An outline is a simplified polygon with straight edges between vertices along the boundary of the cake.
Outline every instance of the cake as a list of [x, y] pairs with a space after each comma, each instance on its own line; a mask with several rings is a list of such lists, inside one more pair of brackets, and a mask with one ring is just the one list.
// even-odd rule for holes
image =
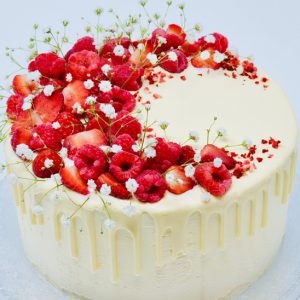
[[[243, 59], [228, 49], [228, 39], [220, 33], [207, 34], [192, 41], [188, 40], [184, 28], [176, 24], [156, 28], [141, 38], [133, 38], [129, 35], [111, 32], [101, 43], [91, 35], [82, 37], [63, 55], [62, 45], [66, 39], [65, 35], [50, 52], [34, 53], [26, 71], [13, 77], [12, 94], [7, 98], [7, 124], [3, 130], [4, 149], [7, 160], [6, 166], [13, 188], [24, 249], [30, 262], [48, 280], [56, 286], [83, 299], [138, 300], [163, 299], [169, 297], [175, 300], [226, 299], [248, 287], [267, 269], [278, 250], [284, 235], [289, 196], [295, 175], [297, 128], [294, 116], [286, 96], [278, 84], [260, 70], [248, 59]], [[45, 43], [50, 43], [54, 36], [50, 28], [46, 33]]]

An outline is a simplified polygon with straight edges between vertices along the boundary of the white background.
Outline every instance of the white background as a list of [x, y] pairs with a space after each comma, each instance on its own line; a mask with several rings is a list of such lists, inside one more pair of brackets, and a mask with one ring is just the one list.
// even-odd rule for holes
[[[200, 22], [203, 26], [205, 33], [217, 31], [228, 36], [231, 46], [237, 47], [241, 55], [246, 56], [250, 55], [254, 56], [256, 64], [268, 73], [282, 85], [290, 99], [298, 120], [300, 120], [300, 20], [299, 14], [300, 8], [299, 0], [254, 0], [250, 1], [230, 0], [186, 1], [188, 21], [189, 25]], [[48, 26], [55, 28], [64, 19], [71, 20], [72, 35], [81, 34], [86, 23], [81, 18], [82, 16], [91, 21], [95, 20], [93, 13], [94, 9], [100, 6], [107, 9], [112, 7], [123, 17], [131, 13], [136, 15], [139, 7], [136, 0], [119, 1], [115, 0], [96, 1], [60, 0], [43, 1], [33, 0], [0, 0], [0, 78], [14, 70], [4, 54], [4, 46], [16, 47], [27, 45], [28, 39], [32, 33], [32, 23], [38, 23], [42, 29]], [[0, 300], [60, 300], [69, 298], [38, 277], [37, 273], [31, 269], [23, 254], [11, 195], [8, 183], [5, 181], [0, 184]], [[300, 299], [300, 194], [299, 167], [298, 167], [296, 184], [292, 197], [287, 232], [281, 251], [270, 270], [252, 287], [236, 299], [267, 300], [286, 299], [291, 300]], [[149, 0], [149, 11], [162, 10], [165, 1]], [[177, 9], [172, 9], [169, 18], [171, 22], [178, 21]], [[111, 24], [112, 20], [105, 16], [106, 25]], [[0, 162], [4, 156], [0, 151]]]

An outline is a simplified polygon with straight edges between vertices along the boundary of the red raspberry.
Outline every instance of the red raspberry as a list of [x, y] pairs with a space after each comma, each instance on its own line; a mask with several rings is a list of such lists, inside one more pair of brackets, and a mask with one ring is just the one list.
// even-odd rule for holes
[[83, 51], [77, 52], [75, 53], [70, 56], [68, 62], [68, 66], [69, 70], [75, 78], [79, 79], [84, 80], [92, 76], [92, 77], [96, 75], [99, 71], [99, 70], [101, 63], [100, 57], [94, 52], [86, 50], [81, 50]]
[[70, 56], [74, 53], [79, 52], [83, 50], [87, 50], [89, 51], [96, 52], [97, 51], [94, 44], [94, 40], [92, 37], [86, 36], [77, 40], [77, 41], [72, 48], [72, 49], [69, 50], [65, 56], [65, 59], [68, 60]]
[[43, 76], [48, 77], [60, 78], [64, 73], [65, 71], [65, 64], [66, 64], [65, 60], [54, 53], [50, 52], [51, 53], [43, 53], [37, 56], [34, 61], [30, 63], [29, 68], [30, 71], [33, 71], [38, 70]]
[[220, 168], [214, 167], [214, 163], [211, 162], [207, 163], [203, 163], [197, 167], [195, 173], [195, 177], [198, 183], [206, 190], [213, 195], [219, 197], [224, 195], [229, 189], [232, 183], [232, 177], [226, 166], [222, 164]]
[[203, 51], [207, 49], [211, 49], [216, 50], [222, 53], [223, 53], [227, 50], [228, 46], [228, 40], [226, 37], [219, 33], [213, 33], [210, 35], [214, 36], [215, 40], [215, 42], [214, 43], [208, 42], [204, 39], [208, 36], [205, 36], [201, 37], [198, 41], [201, 51]]
[[16, 120], [17, 117], [22, 110], [22, 107], [24, 100], [23, 96], [19, 95], [12, 95], [14, 96], [10, 96], [7, 101], [7, 106], [6, 110], [8, 118], [11, 120]]
[[62, 138], [61, 134], [57, 130], [53, 128], [51, 123], [44, 123], [40, 125], [33, 129], [33, 137], [30, 143], [30, 148], [36, 150], [36, 149], [40, 149], [46, 147], [55, 151], [60, 151], [62, 147]]
[[113, 144], [121, 146], [123, 151], [130, 152], [130, 153], [134, 153], [132, 147], [135, 143], [135, 140], [128, 134], [120, 134], [113, 142]]
[[[49, 149], [47, 149], [40, 152], [33, 161], [32, 167], [33, 169], [34, 174], [38, 177], [43, 178], [49, 178], [54, 174], [59, 173], [60, 169], [63, 167], [63, 161], [61, 157], [54, 151]], [[51, 166], [49, 167], [45, 166], [45, 162], [46, 160], [50, 160], [51, 164]]]
[[[167, 71], [171, 73], [180, 73], [186, 69], [188, 65], [188, 61], [186, 56], [182, 51], [178, 50], [174, 50], [167, 52], [166, 56], [160, 64], [161, 67]], [[177, 59], [174, 61], [170, 60], [168, 57], [168, 53], [169, 53], [172, 52], [176, 54], [177, 55]]]
[[84, 145], [78, 149], [74, 158], [75, 165], [79, 170], [80, 176], [85, 180], [91, 179], [96, 180], [99, 176], [101, 174], [105, 171], [107, 163], [107, 158], [105, 154], [99, 147], [92, 145]]
[[193, 148], [189, 145], [186, 145], [182, 147], [182, 152], [180, 156], [179, 163], [179, 164], [192, 163], [194, 162], [194, 158], [195, 152]]
[[109, 168], [110, 173], [119, 181], [121, 182], [125, 182], [129, 179], [132, 178], [136, 178], [141, 172], [143, 168], [143, 162], [138, 156], [128, 152], [122, 151], [120, 151], [113, 156]]
[[135, 68], [129, 63], [125, 63], [127, 64], [118, 65], [113, 67], [111, 71], [109, 72], [108, 76], [111, 80], [112, 84], [116, 85], [122, 88], [131, 91], [139, 90], [142, 85], [142, 77], [144, 73], [144, 69], [140, 68]]
[[138, 188], [135, 194], [135, 195], [139, 201], [144, 202], [148, 202], [153, 203], [157, 202], [162, 199], [166, 191], [166, 183], [164, 179], [161, 174], [156, 171], [152, 170], [144, 170], [137, 178]]
[[86, 130], [98, 129], [102, 132], [104, 133], [106, 132], [108, 128], [108, 124], [109, 120], [108, 119], [102, 112], [98, 112], [97, 110], [97, 113], [94, 118], [90, 119], [86, 127]]
[[102, 93], [98, 98], [99, 103], [108, 103], [112, 104], [116, 112], [132, 112], [134, 109], [136, 105], [136, 100], [134, 96], [129, 92], [118, 87], [113, 87], [110, 91], [106, 93]]
[[81, 121], [76, 118], [72, 113], [67, 112], [63, 112], [59, 114], [56, 119], [55, 122], [57, 122], [60, 124], [60, 128], [58, 129], [57, 129], [60, 133], [63, 139], [70, 135], [83, 131], [84, 131], [84, 127]]

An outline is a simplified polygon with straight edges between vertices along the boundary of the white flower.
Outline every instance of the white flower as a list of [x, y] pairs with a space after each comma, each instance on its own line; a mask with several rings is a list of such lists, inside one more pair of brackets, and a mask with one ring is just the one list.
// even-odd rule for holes
[[67, 73], [66, 76], [66, 81], [68, 82], [72, 82], [73, 78], [71, 73]]
[[156, 65], [158, 61], [157, 55], [152, 53], [148, 53], [146, 57], [152, 65]]
[[150, 103], [146, 103], [145, 106], [145, 108], [148, 112], [151, 108], [151, 104]]
[[116, 224], [114, 220], [108, 218], [108, 220], [107, 218], [104, 222], [104, 227], [105, 225], [106, 229], [111, 230], [115, 228], [116, 226]]
[[222, 62], [225, 58], [225, 55], [224, 54], [219, 52], [220, 51], [215, 51], [213, 58], [214, 62], [218, 63]]
[[147, 158], [154, 158], [156, 155], [156, 150], [152, 147], [149, 147], [145, 148], [144, 152]]
[[221, 167], [223, 162], [222, 159], [221, 159], [217, 157], [217, 158], [214, 159], [213, 163], [214, 167], [219, 168]]
[[71, 221], [70, 217], [68, 217], [64, 215], [62, 215], [60, 220], [62, 225], [66, 226], [70, 226], [71, 222]]
[[111, 104], [107, 104], [101, 103], [100, 108], [100, 109], [106, 116], [107, 117], [111, 119], [115, 119], [117, 115], [114, 108]]
[[45, 168], [49, 169], [49, 168], [53, 167], [54, 163], [54, 161], [52, 159], [46, 158], [44, 162], [44, 164]]
[[75, 165], [73, 160], [67, 157], [64, 158], [64, 163], [66, 167], [71, 167]]
[[94, 180], [90, 179], [89, 179], [87, 183], [88, 187], [89, 193], [94, 193], [97, 187], [97, 186]]
[[117, 153], [119, 152], [122, 151], [122, 147], [120, 145], [114, 144], [112, 145], [110, 150], [112, 151], [110, 152]]
[[138, 144], [134, 144], [133, 146], [132, 144], [132, 149], [134, 152], [138, 152], [140, 150], [140, 146]]
[[176, 52], [172, 51], [168, 52], [168, 59], [171, 61], [177, 61], [178, 58]]
[[40, 79], [41, 75], [41, 74], [37, 69], [36, 71], [30, 72], [30, 73], [26, 75], [27, 80], [30, 81], [38, 81]]
[[84, 85], [86, 89], [90, 89], [94, 87], [94, 83], [91, 79], [87, 79], [89, 80], [84, 81]]
[[194, 156], [194, 161], [198, 163], [201, 161], [201, 154], [200, 150], [196, 150]]
[[11, 173], [11, 175], [10, 173], [8, 177], [9, 179], [12, 184], [16, 184], [18, 182], [18, 178], [16, 174], [15, 173]]
[[156, 37], [158, 38], [158, 44], [161, 45], [168, 43], [167, 42], [166, 38], [161, 36]]
[[140, 42], [137, 46], [137, 47], [140, 51], [144, 51], [145, 49], [145, 44], [141, 43]]
[[59, 150], [59, 154], [62, 158], [66, 158], [68, 155], [68, 149], [66, 147], [62, 147], [60, 151]]
[[206, 51], [202, 51], [200, 54], [200, 58], [203, 60], [206, 60], [210, 58], [210, 52], [208, 50], [204, 50]]
[[100, 187], [100, 191], [101, 195], [105, 196], [109, 196], [111, 193], [111, 188], [110, 186], [106, 184], [102, 184], [101, 189]]
[[191, 164], [187, 164], [189, 165], [186, 165], [184, 169], [185, 173], [186, 176], [189, 177], [193, 177], [195, 173], [195, 167]]
[[199, 141], [199, 133], [196, 131], [190, 131], [189, 134], [189, 138], [194, 141], [197, 142]]
[[61, 126], [59, 122], [57, 121], [52, 123], [52, 127], [55, 129], [57, 129], [61, 128]]
[[111, 148], [112, 147], [105, 145], [103, 145], [99, 147], [103, 152], [107, 154], [108, 153], [110, 152]]
[[27, 146], [29, 145], [23, 144], [19, 144], [18, 146], [17, 144], [16, 150], [16, 154], [24, 159], [31, 160], [32, 160], [34, 156], [34, 152]]
[[145, 142], [146, 146], [153, 146], [153, 147], [157, 145], [158, 142], [156, 138], [152, 137], [145, 140], [147, 141]]
[[243, 66], [239, 65], [236, 70], [237, 74], [241, 75], [244, 71], [244, 70]]
[[122, 45], [118, 45], [114, 47], [113, 53], [117, 56], [123, 56], [125, 54], [125, 50], [123, 46]]
[[205, 193], [204, 191], [201, 195], [201, 201], [205, 203], [207, 203], [211, 201], [211, 194], [205, 191]]
[[218, 133], [216, 134], [222, 137], [226, 136], [226, 129], [221, 127], [222, 128], [217, 128], [216, 132]]
[[32, 212], [36, 215], [40, 215], [42, 214], [44, 210], [42, 206], [38, 205], [36, 205], [32, 207]]
[[32, 106], [32, 103], [30, 102], [25, 102], [24, 100], [22, 107], [22, 109], [23, 111], [30, 110]]
[[126, 182], [125, 184], [126, 188], [129, 191], [127, 192], [134, 193], [135, 193], [139, 185], [138, 184], [136, 180], [131, 178], [129, 178]]
[[85, 103], [88, 105], [92, 105], [96, 103], [96, 97], [92, 96], [88, 96], [86, 99]]
[[50, 97], [53, 93], [55, 89], [55, 88], [54, 86], [49, 84], [50, 85], [46, 85], [43, 90], [43, 91], [45, 95], [45, 96]]
[[103, 80], [99, 83], [98, 87], [99, 86], [100, 91], [104, 92], [108, 92], [112, 89], [112, 85], [110, 81], [107, 80]]
[[83, 114], [84, 112], [84, 110], [80, 104], [81, 103], [76, 102], [73, 106], [74, 107], [72, 107], [74, 111], [78, 114]]
[[208, 43], [215, 43], [216, 41], [216, 40], [215, 36], [214, 36], [210, 34], [210, 35], [205, 36], [204, 40]]
[[248, 148], [252, 146], [253, 144], [252, 140], [248, 138], [247, 138], [243, 140], [242, 144], [246, 147]]
[[110, 65], [108, 64], [104, 64], [101, 68], [102, 72], [107, 76], [109, 72], [111, 69]]
[[173, 173], [170, 172], [166, 174], [166, 181], [169, 182], [174, 182], [175, 181], [175, 177]]
[[136, 208], [134, 206], [130, 205], [125, 207], [124, 206], [124, 211], [125, 215], [128, 215], [126, 216], [131, 217], [136, 214]]
[[162, 130], [166, 130], [168, 128], [169, 124], [167, 121], [161, 121], [159, 124], [159, 125]]

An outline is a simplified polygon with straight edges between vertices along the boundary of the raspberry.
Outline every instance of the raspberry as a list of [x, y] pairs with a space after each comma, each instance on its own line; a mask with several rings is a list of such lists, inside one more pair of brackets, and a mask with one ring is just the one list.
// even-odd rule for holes
[[186, 69], [188, 65], [188, 61], [186, 56], [182, 51], [178, 50], [174, 50], [171, 52], [174, 52], [176, 54], [177, 58], [175, 61], [170, 60], [168, 57], [168, 52], [165, 59], [160, 63], [160, 66], [167, 71], [171, 73], [180, 73]]
[[59, 78], [64, 74], [65, 70], [65, 65], [66, 63], [64, 59], [59, 57], [55, 53], [49, 52], [51, 53], [43, 53], [37, 56], [34, 61], [30, 63], [29, 68], [30, 71], [33, 71], [38, 70], [43, 76], [53, 78], [51, 77], [58, 78]]
[[113, 142], [113, 144], [121, 146], [123, 151], [134, 153], [132, 146], [135, 144], [135, 140], [128, 134], [120, 134]]
[[195, 152], [193, 148], [189, 145], [184, 145], [181, 150], [181, 154], [179, 160], [179, 164], [193, 163], [194, 162], [194, 158]]
[[79, 52], [83, 50], [87, 50], [89, 51], [96, 52], [97, 51], [95, 46], [94, 44], [94, 40], [92, 37], [86, 36], [84, 37], [83, 37], [78, 40], [77, 41], [72, 48], [72, 49], [69, 50], [65, 56], [65, 59], [68, 60], [70, 56], [74, 53]]
[[84, 131], [84, 127], [81, 121], [77, 119], [74, 115], [68, 112], [63, 112], [59, 114], [56, 119], [55, 122], [57, 122], [60, 124], [60, 128], [56, 130], [61, 133], [62, 138], [66, 138], [68, 136], [79, 132]]
[[98, 98], [99, 103], [108, 103], [112, 104], [116, 112], [132, 112], [134, 109], [136, 105], [136, 101], [134, 96], [129, 92], [118, 87], [113, 87], [112, 90], [106, 93], [102, 93]]
[[[63, 161], [61, 157], [54, 151], [49, 149], [47, 149], [40, 152], [33, 161], [32, 166], [34, 174], [38, 177], [43, 178], [49, 178], [54, 174], [59, 173], [60, 170], [63, 166]], [[50, 164], [51, 163], [49, 167], [47, 167], [47, 162], [46, 160], [50, 160]]]
[[40, 125], [33, 129], [33, 135], [37, 134], [36, 138], [34, 135], [30, 143], [30, 148], [33, 149], [39, 149], [44, 147], [45, 146], [55, 151], [59, 151], [62, 147], [62, 137], [60, 133], [55, 129], [53, 128], [51, 123], [44, 123]]
[[219, 33], [212, 33], [214, 34], [210, 34], [215, 38], [215, 42], [208, 42], [205, 40], [207, 36], [205, 36], [201, 37], [198, 41], [201, 51], [203, 51], [207, 49], [211, 49], [216, 50], [222, 53], [223, 53], [227, 50], [228, 46], [228, 40], [226, 37]]
[[166, 191], [166, 183], [164, 179], [161, 175], [161, 174], [156, 171], [152, 170], [144, 170], [137, 178], [138, 188], [135, 194], [135, 195], [139, 201], [144, 202], [148, 202], [152, 203], [157, 202], [162, 199]]
[[7, 110], [6, 108], [7, 115], [10, 120], [16, 120], [17, 117], [22, 110], [22, 107], [24, 100], [23, 96], [19, 95], [12, 95], [14, 96], [10, 96], [7, 101]]
[[86, 50], [81, 50], [83, 51], [77, 52], [75, 53], [70, 56], [68, 62], [68, 66], [69, 70], [75, 78], [83, 80], [91, 76], [96, 76], [99, 71], [99, 70], [101, 63], [99, 56], [94, 52]]
[[215, 167], [213, 163], [209, 162], [210, 163], [204, 163], [198, 166], [195, 172], [195, 177], [198, 183], [206, 190], [213, 195], [219, 197], [224, 195], [229, 189], [232, 183], [232, 177], [225, 165], [221, 165], [219, 168]]
[[90, 119], [86, 127], [86, 130], [98, 129], [102, 132], [106, 132], [108, 128], [108, 118], [103, 114], [105, 113], [99, 112], [97, 110], [97, 113], [94, 118]]
[[124, 182], [131, 178], [136, 178], [141, 172], [143, 167], [143, 163], [142, 161], [138, 156], [128, 152], [122, 151], [117, 153], [112, 157], [112, 159], [109, 168], [110, 173], [118, 180], [121, 182]]
[[105, 171], [107, 163], [107, 158], [105, 154], [99, 147], [92, 145], [84, 145], [78, 149], [74, 158], [75, 165], [79, 170], [80, 176], [85, 180], [91, 179], [96, 180], [99, 176], [101, 174]]

